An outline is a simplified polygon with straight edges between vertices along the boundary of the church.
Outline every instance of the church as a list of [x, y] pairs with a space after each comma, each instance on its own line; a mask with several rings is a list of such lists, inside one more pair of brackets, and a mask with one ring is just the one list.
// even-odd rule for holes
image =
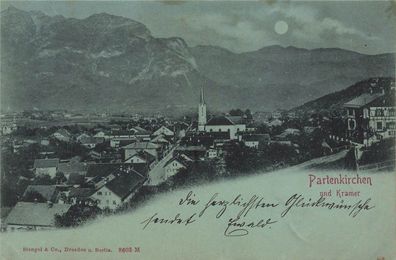
[[219, 133], [228, 137], [227, 139], [238, 139], [237, 134], [241, 132], [246, 132], [246, 125], [243, 121], [243, 118], [240, 116], [219, 116], [213, 117], [207, 121], [207, 113], [206, 109], [207, 109], [204, 97], [204, 91], [202, 87], [201, 89], [200, 96], [200, 100], [198, 108], [198, 132], [212, 133], [215, 134]]

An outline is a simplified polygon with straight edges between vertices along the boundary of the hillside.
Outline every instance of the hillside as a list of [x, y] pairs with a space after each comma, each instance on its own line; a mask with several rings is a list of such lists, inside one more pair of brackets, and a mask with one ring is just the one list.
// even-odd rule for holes
[[341, 90], [357, 82], [373, 77], [385, 77], [394, 76], [394, 55], [390, 54], [372, 55], [365, 55], [350, 51], [339, 49], [318, 49], [310, 50], [292, 47], [268, 46], [257, 51], [238, 54], [233, 53], [219, 47], [205, 46], [200, 46], [191, 49], [200, 70], [206, 77], [222, 84], [234, 86], [240, 90], [240, 97], [248, 102], [251, 108], [262, 110], [269, 110], [275, 108], [290, 108], [304, 103], [332, 92]]
[[339, 49], [320, 49], [310, 50], [291, 47], [269, 46], [256, 51], [238, 54], [216, 46], [205, 46], [189, 47], [181, 37], [155, 38], [145, 25], [134, 20], [105, 13], [95, 14], [84, 19], [66, 18], [62, 16], [50, 16], [38, 11], [25, 12], [11, 6], [0, 13], [1, 24], [1, 109], [19, 110], [36, 108], [43, 109], [58, 109], [102, 111], [184, 111], [195, 108], [199, 95], [199, 89], [204, 85], [209, 110], [223, 110], [237, 107], [255, 110], [270, 110], [278, 108], [290, 108], [370, 77], [394, 76], [394, 54], [366, 55]]
[[[308, 102], [291, 110], [299, 113], [312, 113], [317, 112], [326, 111], [343, 112], [343, 104], [358, 96], [364, 93], [369, 93], [370, 83], [377, 79], [369, 79], [367, 80], [361, 81], [343, 90], [332, 93], [319, 98]], [[378, 78], [378, 83], [376, 84], [380, 87], [384, 87], [384, 89], [389, 90], [391, 82], [395, 80], [394, 78]]]

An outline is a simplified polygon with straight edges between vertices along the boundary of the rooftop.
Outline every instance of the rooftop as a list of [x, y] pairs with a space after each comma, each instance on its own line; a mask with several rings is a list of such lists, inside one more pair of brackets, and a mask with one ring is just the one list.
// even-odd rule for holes
[[123, 147], [125, 149], [156, 149], [160, 148], [160, 146], [156, 144], [149, 142], [134, 142], [136, 143], [132, 143]]
[[344, 107], [357, 108], [359, 108], [369, 104], [370, 103], [374, 101], [384, 95], [381, 93], [376, 93], [372, 94], [368, 93], [365, 93], [351, 100], [344, 104]]
[[209, 120], [206, 125], [210, 125], [208, 126], [215, 125], [234, 125], [234, 122], [229, 119], [228, 117], [222, 116], [218, 116], [220, 117], [214, 117]]
[[57, 158], [53, 158], [55, 159], [35, 159], [34, 164], [34, 168], [47, 168], [58, 167], [59, 163], [59, 159]]
[[95, 191], [94, 189], [90, 188], [71, 188], [69, 193], [68, 195], [69, 197], [86, 198], [90, 197]]
[[57, 195], [57, 191], [56, 186], [52, 185], [29, 185], [26, 189], [23, 195], [23, 197], [27, 196], [29, 193], [33, 192], [38, 193], [44, 198], [48, 201], [55, 201]]
[[71, 205], [67, 204], [53, 204], [50, 206], [46, 203], [22, 202], [18, 202], [6, 218], [5, 223], [9, 225], [12, 224], [22, 225], [39, 226], [55, 226], [55, 215], [57, 214], [61, 215], [65, 213], [70, 209]]
[[270, 140], [270, 135], [268, 134], [252, 134], [248, 135], [243, 135], [242, 138], [243, 141], [254, 141], [265, 142], [269, 142]]
[[63, 128], [59, 129], [54, 133], [56, 133], [60, 134], [66, 137], [69, 137], [70, 139], [71, 135], [70, 132], [67, 130]]
[[127, 196], [138, 188], [142, 186], [142, 184], [146, 181], [146, 177], [134, 170], [130, 170], [126, 172], [120, 170], [119, 172], [115, 173], [115, 178], [111, 181], [105, 185], [106, 187], [122, 199], [125, 199]]

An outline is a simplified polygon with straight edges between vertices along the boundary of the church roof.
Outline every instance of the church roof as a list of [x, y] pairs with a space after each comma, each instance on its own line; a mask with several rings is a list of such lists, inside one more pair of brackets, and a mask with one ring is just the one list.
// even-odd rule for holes
[[233, 121], [232, 121], [228, 118], [224, 116], [220, 116], [218, 117], [214, 117], [209, 120], [206, 125], [213, 125], [211, 126], [218, 125], [234, 125]]
[[244, 118], [241, 116], [227, 116], [227, 118], [233, 122], [235, 124], [244, 124]]

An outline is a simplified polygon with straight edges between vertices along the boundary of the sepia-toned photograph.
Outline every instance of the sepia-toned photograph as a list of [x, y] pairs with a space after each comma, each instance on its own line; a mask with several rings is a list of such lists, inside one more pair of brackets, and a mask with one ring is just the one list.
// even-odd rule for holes
[[396, 260], [396, 179], [395, 170], [396, 106], [395, 102], [396, 6], [395, 1], [302, 1], [280, 0], [248, 1], [18, 1], [0, 0], [0, 185], [0, 260], [29, 259], [131, 259], [208, 260], [212, 259], [375, 260]]

